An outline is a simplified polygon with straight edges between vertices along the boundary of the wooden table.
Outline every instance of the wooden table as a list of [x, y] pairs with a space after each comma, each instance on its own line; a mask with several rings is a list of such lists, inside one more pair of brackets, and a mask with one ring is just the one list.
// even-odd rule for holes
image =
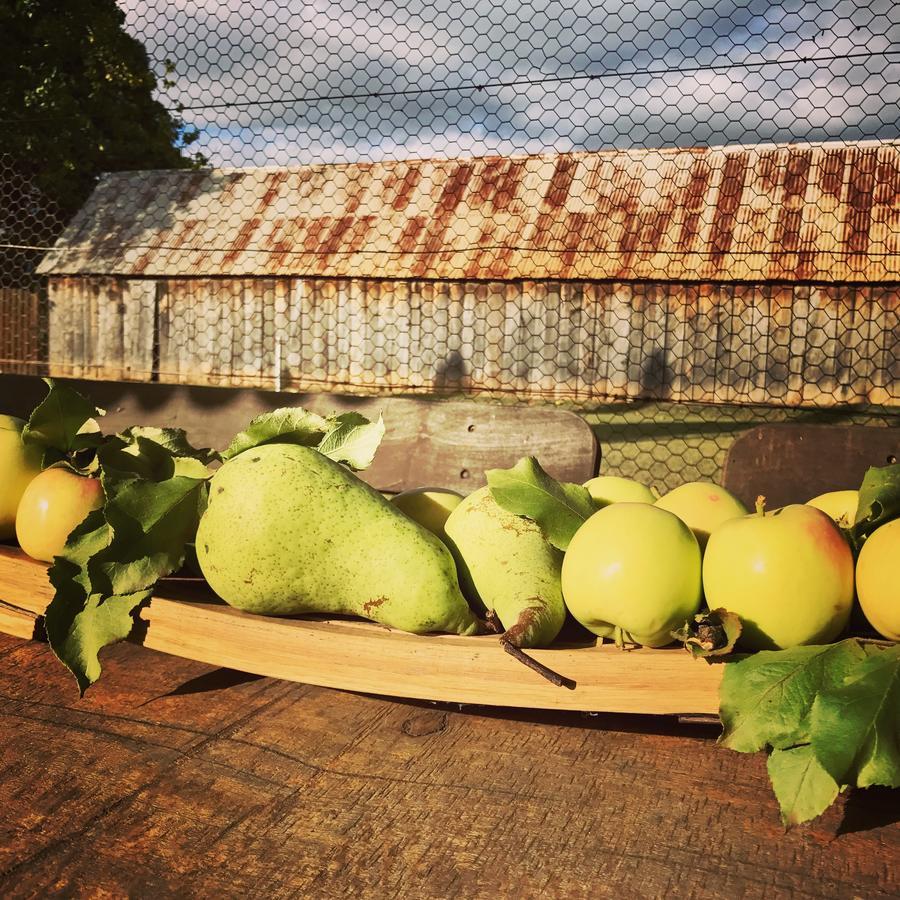
[[128, 644], [109, 649], [102, 680], [80, 702], [70, 679], [45, 645], [0, 635], [0, 745], [3, 799], [0, 820], [0, 896], [364, 897], [896, 897], [900, 891], [900, 809], [897, 792], [874, 790], [851, 797], [843, 813], [835, 808], [814, 824], [784, 834], [761, 755], [749, 757], [715, 747], [713, 729], [683, 727], [665, 718], [526, 713], [392, 701], [218, 670]]

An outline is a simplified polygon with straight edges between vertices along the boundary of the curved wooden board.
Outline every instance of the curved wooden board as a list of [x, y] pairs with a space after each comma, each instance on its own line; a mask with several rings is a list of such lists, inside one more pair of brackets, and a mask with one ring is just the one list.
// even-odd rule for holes
[[[175, 579], [166, 582], [139, 615], [144, 625], [132, 639], [151, 649], [210, 664], [293, 681], [372, 694], [448, 702], [511, 707], [658, 714], [717, 714], [722, 667], [693, 659], [681, 649], [621, 651], [611, 646], [563, 646], [528, 652], [539, 661], [576, 682], [574, 690], [554, 686], [506, 654], [494, 636], [411, 635], [359, 620], [282, 619], [242, 613], [214, 599], [204, 585]], [[44, 567], [11, 548], [0, 548], [0, 598], [5, 604], [40, 616], [52, 596]]]

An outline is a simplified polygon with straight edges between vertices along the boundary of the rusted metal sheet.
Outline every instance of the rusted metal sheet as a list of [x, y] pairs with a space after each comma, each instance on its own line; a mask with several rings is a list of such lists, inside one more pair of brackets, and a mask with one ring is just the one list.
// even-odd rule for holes
[[837, 286], [546, 281], [378, 281], [366, 279], [248, 278], [121, 279], [92, 276], [51, 279], [51, 372], [58, 375], [301, 390], [479, 393], [559, 400], [639, 399], [832, 406], [849, 402], [900, 405], [900, 288], [881, 286]]
[[267, 169], [138, 172], [107, 175], [40, 267], [42, 274], [106, 274], [161, 277], [282, 276], [481, 280], [530, 279], [590, 279], [718, 282], [761, 281], [890, 282], [900, 280], [900, 142], [863, 142], [673, 150], [641, 150], [468, 160], [423, 160]]

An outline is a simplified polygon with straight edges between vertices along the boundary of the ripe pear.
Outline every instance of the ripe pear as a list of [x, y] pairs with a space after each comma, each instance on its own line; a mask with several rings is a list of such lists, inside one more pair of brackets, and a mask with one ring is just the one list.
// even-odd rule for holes
[[563, 554], [548, 543], [537, 523], [507, 511], [496, 503], [487, 485], [470, 494], [452, 511], [445, 524], [447, 542], [456, 557], [462, 583], [468, 594], [496, 614], [506, 631], [505, 639], [517, 647], [539, 647], [548, 645], [556, 638], [566, 617], [560, 581]]
[[311, 448], [285, 444], [269, 444], [249, 449], [225, 463], [210, 481], [209, 504], [200, 521], [195, 545], [199, 564], [213, 590], [232, 606], [254, 613], [280, 615], [331, 613], [356, 615], [412, 633], [442, 632], [473, 634], [480, 625], [460, 592], [452, 555], [438, 538], [398, 511], [387, 499], [344, 467]]
[[463, 500], [462, 495], [454, 491], [440, 488], [418, 488], [405, 491], [391, 497], [391, 502], [405, 514], [440, 538], [444, 538], [444, 525], [451, 512]]

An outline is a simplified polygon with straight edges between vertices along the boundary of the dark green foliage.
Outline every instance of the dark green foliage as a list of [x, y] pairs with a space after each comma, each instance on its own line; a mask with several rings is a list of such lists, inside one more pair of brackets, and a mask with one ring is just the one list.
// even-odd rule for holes
[[198, 135], [152, 96], [158, 84], [143, 45], [123, 30], [125, 16], [113, 0], [0, 0], [0, 156], [4, 161], [2, 177], [40, 191], [67, 220], [84, 201], [100, 172], [145, 168], [182, 168], [202, 163], [202, 157], [184, 155], [184, 150]]

